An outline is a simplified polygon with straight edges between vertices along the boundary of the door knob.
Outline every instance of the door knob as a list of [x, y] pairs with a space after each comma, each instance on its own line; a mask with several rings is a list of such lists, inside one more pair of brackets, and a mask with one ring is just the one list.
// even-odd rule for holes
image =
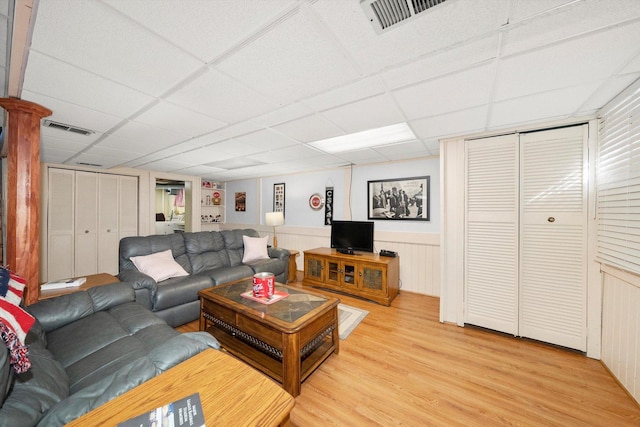
[[549, 217], [547, 221], [550, 223], [551, 223], [555, 222], [555, 218], [553, 217]]

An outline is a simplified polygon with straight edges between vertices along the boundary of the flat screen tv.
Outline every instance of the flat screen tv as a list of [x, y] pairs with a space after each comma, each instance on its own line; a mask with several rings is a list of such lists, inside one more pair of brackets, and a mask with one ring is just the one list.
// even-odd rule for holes
[[337, 221], [333, 220], [331, 231], [331, 248], [342, 250], [359, 251], [374, 252], [374, 222], [368, 221]]

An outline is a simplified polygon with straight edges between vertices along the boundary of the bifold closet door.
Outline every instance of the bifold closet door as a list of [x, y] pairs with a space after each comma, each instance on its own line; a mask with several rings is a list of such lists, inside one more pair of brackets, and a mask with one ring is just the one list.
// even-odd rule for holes
[[98, 251], [98, 194], [99, 189], [97, 173], [89, 172], [77, 171], [75, 185], [75, 255], [74, 276], [78, 277], [94, 274], [98, 271], [97, 255]]
[[98, 205], [99, 209], [98, 218], [98, 250], [97, 254], [98, 266], [97, 271], [112, 274], [118, 274], [118, 253], [117, 248], [119, 244], [119, 181], [118, 175], [98, 174]]
[[520, 243], [521, 247], [520, 268], [520, 284], [519, 335], [579, 350], [586, 351], [587, 215], [587, 189], [585, 182], [587, 159], [586, 139], [588, 134], [587, 125], [520, 134]]
[[48, 178], [48, 199], [47, 222], [48, 235], [47, 240], [47, 280], [57, 280], [72, 277], [74, 272], [75, 236], [75, 175], [74, 171], [62, 169], [49, 169]]
[[465, 272], [465, 323], [476, 325], [516, 335], [518, 331], [518, 139], [516, 134], [483, 139], [467, 141], [466, 148], [466, 189]]

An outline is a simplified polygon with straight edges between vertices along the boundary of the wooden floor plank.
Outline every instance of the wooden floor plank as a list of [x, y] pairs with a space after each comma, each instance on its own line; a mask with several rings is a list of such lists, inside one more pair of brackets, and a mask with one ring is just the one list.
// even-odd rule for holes
[[[341, 341], [340, 353], [329, 358], [303, 384], [290, 418], [290, 426], [323, 426], [328, 425], [489, 426], [503, 425], [538, 426], [640, 426], [640, 407], [622, 388], [599, 361], [590, 359], [579, 353], [554, 346], [471, 327], [464, 328], [439, 322], [439, 299], [402, 291], [389, 307], [334, 293], [346, 304], [367, 310], [369, 314], [347, 339]], [[183, 331], [197, 330], [197, 321], [176, 329]], [[298, 281], [292, 286], [302, 286]]]

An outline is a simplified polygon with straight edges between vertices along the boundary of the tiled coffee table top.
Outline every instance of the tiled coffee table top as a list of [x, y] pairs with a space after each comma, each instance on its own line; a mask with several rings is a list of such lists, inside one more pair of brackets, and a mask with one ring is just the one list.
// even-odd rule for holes
[[253, 289], [253, 285], [252, 278], [227, 285], [220, 285], [209, 290], [209, 292], [222, 296], [253, 310], [272, 316], [282, 321], [292, 323], [316, 308], [327, 302], [328, 298], [287, 287], [276, 283], [276, 290], [290, 294], [286, 298], [271, 304], [264, 304], [241, 296], [241, 294]]

